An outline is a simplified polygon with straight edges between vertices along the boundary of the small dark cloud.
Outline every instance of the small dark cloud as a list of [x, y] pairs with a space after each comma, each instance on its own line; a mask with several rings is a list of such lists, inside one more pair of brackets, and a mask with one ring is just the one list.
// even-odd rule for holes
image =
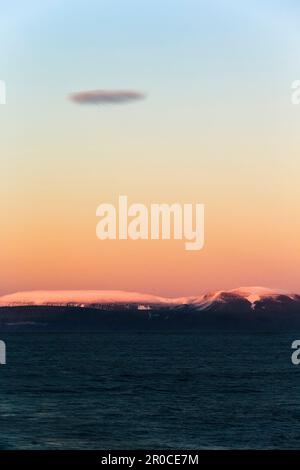
[[103, 105], [108, 104], [122, 104], [143, 99], [146, 98], [144, 94], [135, 91], [125, 90], [97, 90], [93, 91], [85, 91], [74, 93], [70, 96], [71, 101], [78, 104]]

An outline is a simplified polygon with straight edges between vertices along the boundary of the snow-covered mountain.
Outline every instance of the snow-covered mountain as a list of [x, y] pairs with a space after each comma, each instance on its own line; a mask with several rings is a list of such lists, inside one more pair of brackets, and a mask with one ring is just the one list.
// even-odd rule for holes
[[300, 328], [300, 295], [279, 290], [257, 287], [242, 287], [242, 288], [220, 291], [195, 296], [172, 298], [122, 291], [43, 291], [21, 292], [0, 297], [0, 332], [11, 331], [25, 332], [74, 331], [122, 331], [126, 330], [147, 331], [208, 329], [241, 329], [246, 330]]
[[251, 287], [242, 287], [229, 290], [217, 291], [209, 293], [190, 301], [189, 303], [199, 310], [211, 309], [214, 306], [230, 306], [237, 302], [247, 302], [253, 311], [261, 303], [267, 302], [272, 303], [293, 302], [299, 302], [300, 298], [299, 295], [279, 289], [273, 289], [257, 286], [253, 286]]
[[194, 296], [171, 298], [134, 292], [107, 290], [67, 291], [35, 291], [19, 292], [0, 297], [0, 307], [33, 306], [66, 306], [89, 307], [97, 308], [107, 305], [121, 305], [144, 306], [150, 308], [171, 307], [192, 307], [199, 311], [207, 310], [219, 306], [231, 305], [242, 302], [247, 304], [253, 311], [259, 303], [268, 302], [278, 303], [289, 302], [300, 302], [299, 295], [291, 293], [281, 290], [255, 286], [256, 287], [243, 287], [229, 290], [217, 291], [193, 297]]
[[73, 305], [85, 307], [109, 304], [130, 304], [161, 305], [174, 303], [175, 299], [168, 299], [163, 297], [141, 293], [113, 290], [89, 290], [79, 291], [35, 291], [19, 292], [0, 297], [0, 306], [18, 306], [41, 305], [55, 306], [60, 305]]

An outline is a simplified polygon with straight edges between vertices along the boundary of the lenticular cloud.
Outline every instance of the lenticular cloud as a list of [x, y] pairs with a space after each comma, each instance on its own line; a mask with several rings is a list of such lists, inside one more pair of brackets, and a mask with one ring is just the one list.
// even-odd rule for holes
[[144, 99], [145, 95], [141, 93], [135, 91], [125, 90], [116, 90], [112, 91], [104, 90], [96, 90], [94, 91], [85, 91], [74, 93], [70, 96], [71, 101], [78, 104], [102, 105], [113, 104], [122, 104]]

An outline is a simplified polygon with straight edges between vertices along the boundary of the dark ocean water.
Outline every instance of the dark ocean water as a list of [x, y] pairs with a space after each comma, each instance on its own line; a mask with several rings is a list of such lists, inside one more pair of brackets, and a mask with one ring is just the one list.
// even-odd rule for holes
[[291, 342], [297, 338], [297, 333], [198, 333], [161, 333], [45, 334], [8, 334], [0, 336], [7, 343], [7, 365], [0, 367], [0, 418], [1, 422], [0, 449], [189, 449], [300, 448], [300, 367], [291, 364]]

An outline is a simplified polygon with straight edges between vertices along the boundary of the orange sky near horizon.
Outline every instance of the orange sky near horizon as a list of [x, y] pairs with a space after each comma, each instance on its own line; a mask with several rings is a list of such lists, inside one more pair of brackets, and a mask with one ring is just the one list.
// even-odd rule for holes
[[[299, 180], [300, 108], [290, 104], [291, 83], [300, 76], [300, 36], [294, 23], [294, 10], [286, 7], [285, 16], [272, 5], [272, 16], [265, 3], [247, 0], [243, 9], [224, 0], [218, 12], [205, 0], [200, 8], [197, 2], [176, 0], [171, 11], [159, 2], [150, 2], [145, 11], [134, 1], [113, 21], [107, 21], [116, 11], [108, 2], [102, 9], [96, 1], [88, 12], [83, 1], [77, 0], [72, 20], [66, 14], [66, 2], [55, 2], [44, 9], [28, 11], [24, 15], [7, 17], [6, 30], [0, 28], [0, 50], [4, 58], [1, 79], [6, 79], [8, 94], [7, 104], [0, 107], [0, 149], [1, 161], [0, 184], [1, 216], [0, 294], [31, 290], [109, 289], [137, 291], [168, 296], [197, 295], [207, 291], [257, 285], [300, 292], [299, 280], [300, 190]], [[205, 204], [205, 248], [200, 251], [184, 251], [184, 241], [100, 241], [96, 236], [96, 208], [103, 202], [117, 204], [118, 195], [127, 195], [129, 203]], [[70, 92], [98, 89], [131, 89], [146, 94], [146, 99], [134, 103], [101, 107], [83, 106], [69, 102]]]

